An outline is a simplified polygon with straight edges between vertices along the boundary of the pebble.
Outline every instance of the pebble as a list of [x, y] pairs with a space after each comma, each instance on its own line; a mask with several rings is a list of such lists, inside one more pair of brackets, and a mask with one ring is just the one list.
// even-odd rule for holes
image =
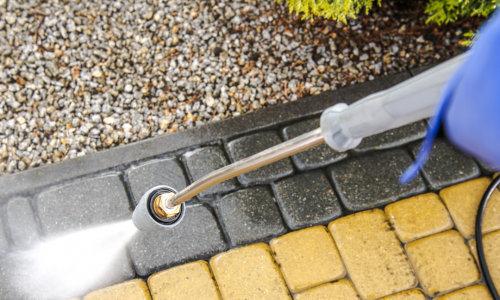
[[225, 13], [224, 15], [227, 20], [228, 18], [228, 20], [234, 17], [235, 16], [235, 12], [233, 10], [230, 6], [226, 6]]
[[[255, 110], [384, 76], [451, 57], [460, 37], [473, 28], [458, 28], [451, 32], [442, 32], [442, 43], [436, 46], [431, 38], [424, 39], [425, 30], [417, 31], [414, 26], [425, 28], [425, 14], [411, 19], [400, 17], [390, 1], [383, 1], [379, 12], [345, 23], [318, 19], [312, 24], [288, 12], [285, 1], [278, 4], [270, 0], [199, 0], [137, 0], [133, 2], [113, 0], [19, 2], [0, 0], [0, 176], [93, 153], [102, 149], [127, 144], [154, 136], [202, 125], [208, 122], [241, 115]], [[31, 7], [49, 14], [43, 18], [31, 12]], [[380, 35], [375, 32], [393, 32], [404, 31], [405, 35]], [[399, 24], [382, 21], [388, 17]], [[365, 40], [362, 45], [353, 42]], [[352, 38], [362, 34], [362, 39]]]
[[206, 105], [209, 107], [214, 107], [215, 103], [215, 99], [210, 95], [207, 95], [206, 99], [205, 100]]

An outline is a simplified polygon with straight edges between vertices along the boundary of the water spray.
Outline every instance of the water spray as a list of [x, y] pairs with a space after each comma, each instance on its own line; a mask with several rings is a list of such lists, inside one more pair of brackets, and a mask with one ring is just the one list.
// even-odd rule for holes
[[339, 103], [327, 109], [322, 113], [319, 128], [217, 170], [201, 178], [179, 192], [167, 186], [157, 186], [146, 192], [137, 206], [133, 214], [133, 221], [138, 229], [146, 231], [158, 231], [178, 225], [183, 219], [185, 212], [184, 202], [216, 184], [324, 143], [338, 151], [345, 151], [357, 147], [363, 138], [427, 118], [431, 117], [440, 98], [442, 88], [453, 74], [469, 55], [462, 54], [395, 86], [391, 88], [368, 96], [350, 105]]

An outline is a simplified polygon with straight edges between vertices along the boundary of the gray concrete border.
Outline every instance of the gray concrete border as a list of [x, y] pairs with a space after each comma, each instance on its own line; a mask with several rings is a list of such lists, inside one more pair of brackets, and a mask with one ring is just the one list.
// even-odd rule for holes
[[228, 119], [209, 123], [203, 126], [152, 138], [80, 157], [5, 176], [0, 177], [0, 203], [4, 203], [13, 196], [32, 195], [50, 186], [57, 185], [90, 175], [113, 170], [120, 171], [135, 163], [169, 154], [172, 156], [197, 147], [231, 139], [251, 132], [284, 125], [300, 119], [309, 117], [320, 113], [327, 108], [337, 103], [343, 102], [350, 104], [368, 95], [388, 88], [412, 77], [412, 71], [407, 71], [370, 81], [308, 97], [295, 101]]

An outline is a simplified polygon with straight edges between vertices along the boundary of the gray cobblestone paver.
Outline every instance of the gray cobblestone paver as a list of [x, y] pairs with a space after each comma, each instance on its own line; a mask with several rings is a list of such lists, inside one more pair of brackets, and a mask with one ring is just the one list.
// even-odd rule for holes
[[292, 229], [295, 230], [314, 225], [324, 224], [342, 215], [342, 211], [338, 197], [335, 195], [334, 190], [323, 171], [313, 171], [293, 176], [279, 181], [272, 185], [277, 201], [287, 225]]
[[[325, 144], [323, 144], [291, 156], [296, 166], [301, 170], [306, 170], [319, 168], [347, 158], [348, 154], [345, 152], [339, 152], [334, 150]], [[319, 117], [314, 119], [308, 120], [293, 124], [284, 128], [282, 132], [285, 140], [289, 140], [320, 127], [320, 121]]]
[[[205, 147], [188, 152], [184, 154], [182, 160], [186, 167], [189, 178], [193, 182], [212, 172], [229, 164], [228, 160], [221, 149], [216, 146], [211, 147]], [[213, 199], [213, 195], [216, 194], [230, 191], [237, 188], [237, 183], [235, 178], [224, 181], [214, 186], [213, 186], [199, 194], [198, 198], [202, 200], [209, 200]]]
[[237, 191], [237, 192], [227, 195], [216, 201], [216, 205], [219, 217], [225, 228], [232, 246], [241, 245], [270, 238], [284, 233], [286, 229], [283, 224], [279, 211], [272, 194], [267, 187], [261, 186]]
[[168, 159], [154, 160], [150, 161], [131, 168], [126, 173], [126, 177], [131, 189], [134, 203], [137, 205], [144, 193], [151, 188], [158, 185], [167, 185], [179, 191], [187, 186], [187, 180], [184, 174], [182, 167], [176, 158], [166, 158]]
[[194, 260], [207, 258], [225, 250], [226, 246], [221, 228], [212, 212], [204, 205], [186, 206], [186, 214], [183, 220], [178, 226], [158, 232], [138, 232], [129, 244], [129, 252], [137, 273], [141, 276], [145, 276], [167, 268], [171, 266]]
[[[276, 131], [266, 131], [245, 136], [232, 141], [227, 144], [227, 150], [233, 162], [235, 162], [255, 154], [269, 148], [281, 143], [281, 140]], [[286, 158], [238, 176], [238, 180], [245, 186], [251, 185], [268, 183], [293, 173], [293, 167], [290, 158]]]
[[405, 149], [394, 149], [354, 158], [345, 162], [341, 162], [332, 166], [328, 169], [341, 199], [346, 208], [351, 211], [357, 211], [364, 210], [384, 205], [399, 199], [404, 198], [424, 192], [427, 188], [419, 174], [412, 182], [404, 186], [399, 183], [398, 179], [405, 169], [412, 163], [412, 159], [409, 154]]
[[363, 139], [361, 143], [355, 149], [351, 150], [356, 153], [365, 153], [370, 151], [387, 149], [392, 148], [406, 144], [417, 140], [423, 138], [426, 134], [426, 126], [427, 126], [425, 121], [420, 121], [415, 123], [414, 123], [391, 130], [375, 135], [368, 137]]
[[[421, 172], [428, 185], [431, 189], [436, 191], [448, 186], [480, 176], [480, 169], [473, 159], [466, 156], [454, 148], [446, 141], [442, 139], [435, 139], [429, 158]], [[419, 150], [420, 143], [411, 144], [411, 149], [414, 156], [416, 156]]]
[[39, 234], [38, 227], [35, 220], [33, 210], [28, 199], [22, 198], [14, 198], [9, 201], [6, 206], [6, 222], [10, 231], [10, 236], [14, 247], [19, 249], [26, 248], [34, 244], [39, 238]]
[[35, 200], [35, 209], [41, 223], [43, 234], [48, 235], [57, 234], [66, 231], [71, 231], [80, 229], [99, 224], [122, 220], [130, 219], [132, 214], [129, 201], [123, 184], [118, 175], [114, 174], [110, 174], [89, 179], [85, 179], [40, 193]]

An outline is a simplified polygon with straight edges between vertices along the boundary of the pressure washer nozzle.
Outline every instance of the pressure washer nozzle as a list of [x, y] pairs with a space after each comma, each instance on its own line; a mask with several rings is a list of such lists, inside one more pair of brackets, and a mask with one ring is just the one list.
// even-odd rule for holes
[[180, 206], [169, 207], [168, 204], [168, 200], [175, 194], [173, 193], [162, 193], [153, 200], [153, 209], [157, 216], [158, 216], [164, 219], [168, 219], [175, 218], [180, 212]]
[[168, 207], [168, 200], [178, 192], [169, 186], [156, 186], [145, 193], [136, 207], [132, 217], [134, 225], [140, 230], [145, 231], [158, 231], [178, 225], [183, 219], [185, 212], [185, 203], [172, 207]]

